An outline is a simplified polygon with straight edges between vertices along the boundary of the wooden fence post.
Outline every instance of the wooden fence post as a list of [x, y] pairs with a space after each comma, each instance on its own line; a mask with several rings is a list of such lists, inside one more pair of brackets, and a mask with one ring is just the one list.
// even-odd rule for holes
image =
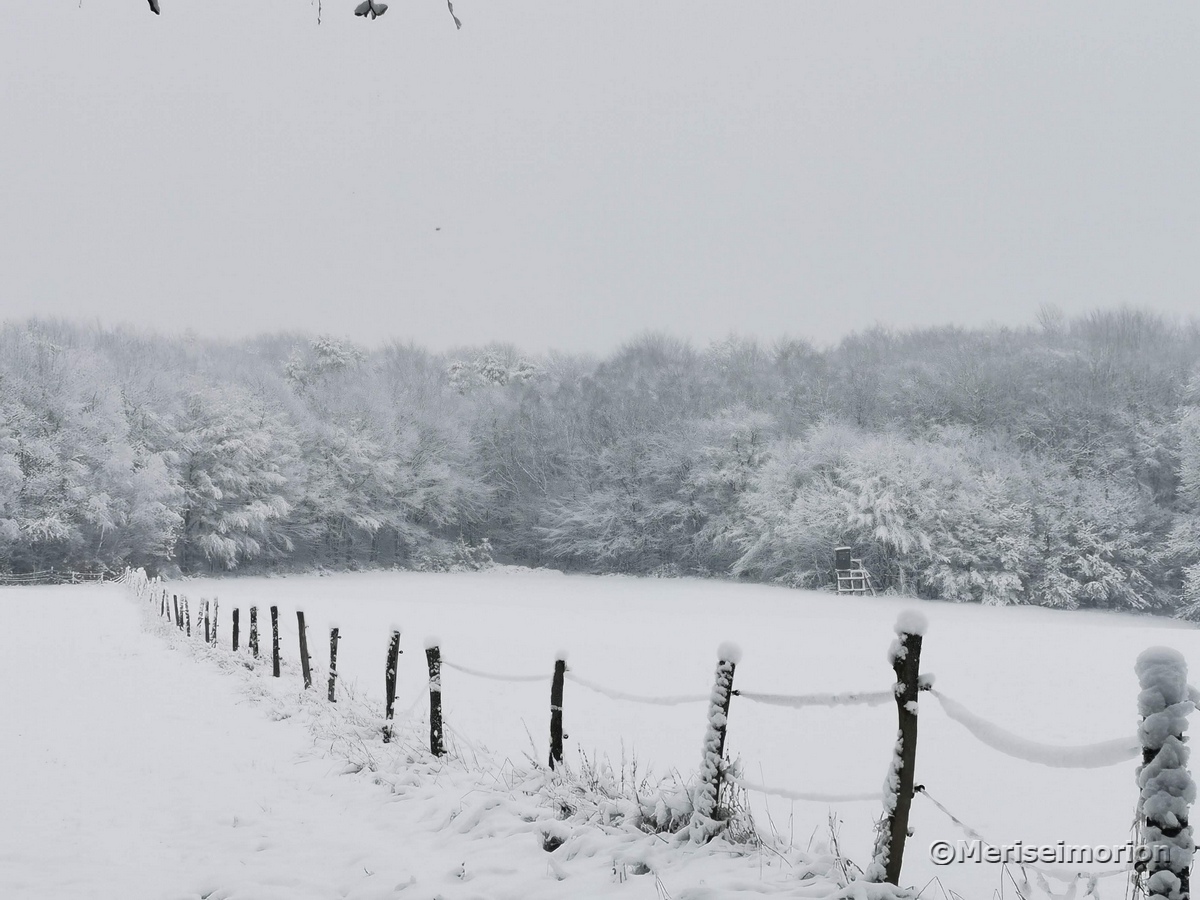
[[337, 662], [337, 652], [339, 637], [339, 627], [333, 626], [330, 632], [330, 656], [328, 690], [328, 698], [329, 702], [336, 702], [335, 688], [336, 684]]
[[923, 615], [914, 611], [906, 611], [899, 616], [894, 627], [897, 636], [891, 646], [889, 655], [896, 678], [894, 689], [899, 721], [898, 735], [884, 790], [884, 816], [879, 825], [873, 858], [865, 873], [866, 881], [885, 882], [898, 886], [901, 873], [915, 778], [915, 765], [917, 742], [918, 702], [920, 686], [920, 658], [923, 636], [927, 624]]
[[180, 610], [179, 599], [177, 594], [173, 595], [175, 624], [178, 629], [182, 629], [182, 618]]
[[274, 605], [270, 607], [270, 613], [272, 625], [272, 653], [273, 677], [280, 677], [280, 657], [279, 634], [278, 607]]
[[1189, 748], [1186, 744], [1187, 715], [1193, 710], [1188, 684], [1186, 659], [1177, 651], [1163, 646], [1144, 650], [1138, 657], [1135, 667], [1141, 689], [1138, 700], [1140, 720], [1138, 735], [1142, 745], [1142, 763], [1136, 772], [1139, 795], [1137, 810], [1140, 840], [1135, 867], [1148, 900], [1190, 900], [1190, 871], [1194, 854], [1189, 797], [1195, 795], [1195, 786], [1188, 769]]
[[190, 638], [191, 636], [191, 620], [188, 599], [185, 594], [183, 604], [184, 623], [186, 628], [186, 636]]
[[209, 601], [206, 599], [201, 599], [201, 606], [203, 610], [204, 632], [204, 640], [206, 644], [211, 644], [211, 639], [210, 619], [209, 610]]
[[235, 608], [232, 613], [232, 650], [236, 652], [239, 648], [240, 614], [239, 608]]
[[385, 716], [385, 723], [383, 729], [383, 740], [386, 744], [392, 740], [392, 723], [394, 712], [398, 658], [399, 652], [400, 631], [393, 629], [389, 646], [385, 676], [385, 695], [386, 699]]
[[296, 613], [297, 617], [299, 636], [299, 646], [304, 684], [306, 690], [310, 688], [312, 682], [310, 665], [307, 642], [306, 629], [304, 613], [298, 609]]
[[160, 597], [160, 617], [165, 617], [167, 613], [166, 593], [165, 588]]
[[552, 770], [563, 760], [563, 710], [565, 673], [566, 669], [565, 654], [560, 654], [555, 663], [551, 689], [550, 708], [551, 712], [550, 723], [550, 743], [549, 766]]
[[725, 815], [720, 803], [724, 770], [724, 752], [733, 682], [736, 666], [740, 659], [740, 651], [734, 644], [724, 643], [718, 650], [719, 660], [715, 671], [714, 684], [709, 701], [699, 785], [695, 798], [693, 815], [690, 828], [692, 840], [705, 842], [715, 836]]
[[426, 646], [426, 653], [429, 676], [430, 706], [429, 724], [430, 728], [430, 751], [436, 758], [445, 754], [442, 717], [441, 682], [441, 662], [440, 649], [435, 641]]
[[212, 635], [212, 644], [215, 646], [218, 640], [217, 634], [219, 611], [219, 601], [214, 597], [213, 604]]
[[257, 607], [253, 605], [250, 609], [250, 624], [249, 645], [254, 658], [259, 657], [259, 637], [257, 619]]

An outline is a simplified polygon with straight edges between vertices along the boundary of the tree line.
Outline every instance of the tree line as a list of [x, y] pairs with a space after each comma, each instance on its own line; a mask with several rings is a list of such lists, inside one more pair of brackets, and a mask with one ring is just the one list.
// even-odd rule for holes
[[590, 572], [736, 577], [815, 588], [832, 583], [834, 546], [853, 545], [880, 588], [954, 601], [1200, 614], [1200, 326], [1129, 308], [1067, 319], [1049, 309], [1027, 328], [864, 330], [826, 349], [793, 338], [768, 345], [735, 336], [700, 349], [665, 335], [644, 335], [605, 357], [557, 352], [534, 357], [502, 344], [437, 354], [398, 341], [370, 351], [336, 338], [277, 333], [234, 343], [36, 319], [0, 328], [0, 571], [97, 570], [133, 565], [164, 572], [381, 567], [450, 569], [501, 561]]

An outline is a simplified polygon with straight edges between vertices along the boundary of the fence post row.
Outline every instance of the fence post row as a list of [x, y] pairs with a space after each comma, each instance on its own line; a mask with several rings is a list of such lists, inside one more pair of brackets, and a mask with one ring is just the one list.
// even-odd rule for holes
[[272, 654], [273, 676], [280, 677], [280, 657], [279, 634], [278, 607], [274, 605], [270, 607], [270, 612], [272, 627]]
[[396, 683], [400, 636], [400, 631], [394, 629], [390, 640], [385, 677], [385, 695], [386, 699], [385, 716], [385, 723], [383, 727], [383, 742], [390, 743], [392, 736], [392, 725], [396, 688]]
[[440, 648], [435, 643], [426, 647], [426, 653], [429, 676], [430, 708], [429, 724], [430, 728], [430, 751], [436, 758], [441, 756], [445, 753], [442, 717], [441, 682], [441, 661]]
[[339, 630], [336, 626], [331, 628], [330, 635], [330, 655], [328, 689], [328, 698], [329, 702], [336, 702], [335, 688], [336, 684], [337, 662], [337, 653], [339, 637]]
[[925, 625], [924, 617], [917, 613], [902, 613], [895, 625], [897, 636], [891, 647], [890, 657], [896, 678], [894, 690], [898, 714], [898, 736], [884, 790], [884, 816], [879, 825], [873, 860], [866, 871], [866, 880], [874, 882], [882, 881], [899, 886], [912, 797], [914, 793], [917, 736], [920, 656]]
[[550, 742], [549, 767], [553, 770], [557, 764], [561, 763], [563, 758], [563, 710], [565, 673], [566, 669], [565, 654], [560, 654], [555, 663], [551, 689], [550, 708], [551, 712], [550, 723]]
[[[1138, 736], [1142, 746], [1142, 763], [1137, 770], [1140, 845], [1135, 868], [1149, 900], [1190, 900], [1190, 874], [1195, 848], [1189, 818], [1196, 787], [1188, 770], [1187, 715], [1196, 708], [1188, 685], [1186, 659], [1176, 650], [1155, 646], [1139, 655], [1135, 668], [1140, 683]], [[898, 618], [889, 657], [897, 680], [893, 686], [898, 718], [898, 735], [884, 790], [884, 815], [878, 827], [873, 860], [864, 873], [866, 881], [899, 885], [915, 780], [921, 653], [926, 622], [921, 614], [907, 611]], [[734, 677], [741, 651], [730, 643], [720, 646], [713, 687], [709, 700], [703, 756], [690, 831], [695, 841], [714, 837], [727, 813], [720, 801], [725, 772], [724, 755]], [[425, 649], [429, 675], [430, 707], [430, 752], [437, 758], [445, 754], [442, 708], [441, 656], [439, 644], [431, 639]], [[552, 770], [563, 761], [563, 709], [566, 666], [565, 653], [556, 656], [551, 688], [549, 766]], [[386, 704], [383, 742], [392, 741], [401, 631], [392, 629], [385, 676]], [[191, 636], [189, 601], [163, 588], [159, 612]], [[296, 611], [305, 690], [312, 682], [304, 612]], [[337, 626], [331, 627], [328, 700], [336, 703], [337, 656], [340, 633]], [[201, 600], [206, 642], [216, 643], [218, 604], [214, 598], [210, 633], [209, 601]], [[280, 677], [278, 606], [271, 606], [273, 675]], [[259, 650], [256, 606], [251, 606], [249, 646], [256, 658]], [[232, 648], [239, 649], [240, 608], [232, 609]]]
[[721, 804], [721, 789], [724, 773], [724, 751], [736, 664], [740, 659], [740, 650], [732, 644], [722, 644], [718, 651], [719, 660], [715, 671], [714, 684], [708, 703], [707, 722], [700, 773], [700, 782], [695, 798], [691, 829], [693, 841], [707, 840], [717, 833], [716, 823], [725, 817]]
[[1190, 896], [1190, 872], [1194, 850], [1192, 829], [1189, 823], [1190, 801], [1195, 795], [1195, 785], [1188, 770], [1189, 749], [1186, 745], [1187, 716], [1194, 708], [1189, 695], [1186, 661], [1181, 653], [1170, 648], [1156, 647], [1141, 652], [1134, 666], [1140, 683], [1138, 736], [1142, 746], [1142, 763], [1136, 772], [1139, 795], [1137, 813], [1143, 850], [1137, 858], [1136, 870], [1144, 876], [1147, 897], [1153, 900], [1187, 900]]
[[304, 612], [297, 610], [296, 615], [297, 615], [299, 638], [299, 648], [301, 660], [302, 673], [305, 690], [311, 688], [312, 681], [307, 642], [306, 629]]

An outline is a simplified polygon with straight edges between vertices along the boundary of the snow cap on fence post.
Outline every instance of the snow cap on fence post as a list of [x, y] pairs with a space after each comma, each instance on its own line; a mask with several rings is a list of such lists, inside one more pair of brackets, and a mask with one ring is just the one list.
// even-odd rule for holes
[[1195, 707], [1187, 680], [1187, 664], [1182, 654], [1172, 648], [1154, 647], [1141, 652], [1135, 666], [1141, 690], [1137, 701], [1141, 718], [1137, 734], [1142, 744], [1142, 764], [1136, 771], [1139, 793], [1137, 818], [1141, 828], [1141, 842], [1145, 849], [1139, 857], [1138, 870], [1145, 875], [1144, 887], [1148, 897], [1164, 900], [1187, 900], [1190, 896], [1190, 871], [1195, 847], [1192, 828], [1189, 823], [1189, 810], [1196, 797], [1196, 787], [1188, 770], [1189, 750], [1185, 743], [1187, 716]]
[[927, 617], [919, 611], [914, 609], [909, 609], [901, 612], [898, 616], [894, 626], [895, 633], [899, 635], [909, 634], [924, 635], [928, 627]]

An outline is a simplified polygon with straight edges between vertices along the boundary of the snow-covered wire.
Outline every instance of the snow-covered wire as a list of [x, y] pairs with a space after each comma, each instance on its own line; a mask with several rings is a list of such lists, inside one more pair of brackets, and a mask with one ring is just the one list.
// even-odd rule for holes
[[890, 691], [870, 692], [824, 693], [793, 695], [753, 692], [737, 690], [733, 693], [740, 698], [767, 705], [794, 708], [817, 706], [833, 707], [847, 705], [879, 705], [896, 699], [894, 693]]
[[949, 717], [963, 726], [984, 744], [1008, 756], [1025, 761], [1056, 768], [1100, 768], [1119, 764], [1137, 758], [1141, 752], [1140, 742], [1135, 735], [1094, 744], [1070, 746], [1052, 745], [1031, 740], [1010, 732], [970, 711], [964, 706], [932, 688], [929, 693], [937, 699]]
[[710, 694], [683, 695], [655, 697], [631, 694], [608, 688], [580, 677], [569, 671], [564, 675], [568, 680], [615, 700], [654, 705], [669, 706], [700, 702], [706, 702], [710, 700]]
[[441, 665], [472, 676], [492, 680], [507, 682], [534, 682], [547, 680], [551, 679], [551, 674], [525, 675], [508, 675], [484, 672], [456, 664], [443, 658]]
[[[1071, 882], [1081, 878], [1091, 880], [1129, 874], [1135, 867], [1130, 865], [1115, 869], [1096, 871], [1086, 871], [1046, 868], [1027, 862], [1003, 863], [1017, 866], [1063, 882]], [[918, 786], [914, 792], [923, 796], [956, 825], [968, 839], [993, 847], [1000, 846], [984, 837], [975, 829], [966, 823], [928, 793], [924, 786]]]
[[878, 801], [882, 799], [881, 791], [851, 794], [834, 794], [798, 791], [761, 785], [736, 778], [732, 780], [735, 785], [745, 790], [786, 799], [823, 803], [873, 801]]

